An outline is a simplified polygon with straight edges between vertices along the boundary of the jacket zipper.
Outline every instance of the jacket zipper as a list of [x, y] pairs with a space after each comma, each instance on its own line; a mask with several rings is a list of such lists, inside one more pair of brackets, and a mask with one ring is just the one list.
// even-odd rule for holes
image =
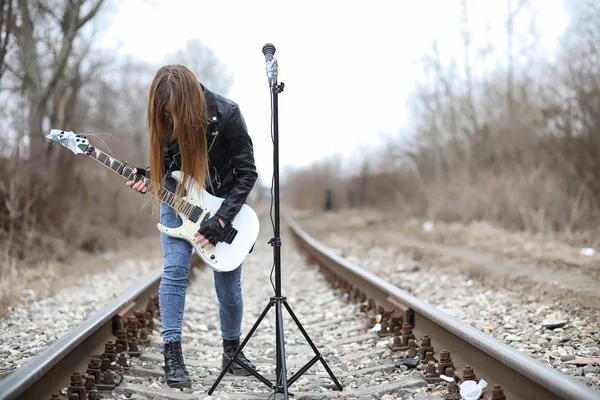
[[213, 138], [207, 152], [210, 152], [213, 146], [216, 141], [216, 139], [219, 133], [219, 131], [215, 131], [210, 134], [214, 137]]
[[217, 184], [217, 189], [219, 189], [221, 185], [221, 181], [220, 181], [218, 172], [216, 167], [214, 165], [213, 168], [215, 172], [215, 180]]

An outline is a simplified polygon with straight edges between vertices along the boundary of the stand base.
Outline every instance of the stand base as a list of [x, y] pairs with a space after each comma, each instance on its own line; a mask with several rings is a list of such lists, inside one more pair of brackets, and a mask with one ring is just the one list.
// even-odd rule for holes
[[[236, 363], [273, 390], [273, 394], [279, 393], [283, 393], [285, 400], [288, 400], [288, 396], [294, 396], [288, 392], [288, 388], [302, 375], [307, 371], [319, 360], [340, 392], [343, 388], [334, 375], [324, 359], [312, 341], [287, 302], [285, 297], [271, 297], [269, 302], [254, 325], [233, 356], [226, 366], [221, 372], [216, 381], [207, 393], [211, 395], [234, 362]], [[240, 361], [237, 357], [256, 330], [267, 313], [275, 305], [276, 312], [277, 358], [276, 379], [278, 384], [274, 384], [266, 378]], [[297, 372], [287, 379], [287, 373], [285, 357], [285, 352], [283, 328], [283, 308], [285, 308], [316, 355]]]

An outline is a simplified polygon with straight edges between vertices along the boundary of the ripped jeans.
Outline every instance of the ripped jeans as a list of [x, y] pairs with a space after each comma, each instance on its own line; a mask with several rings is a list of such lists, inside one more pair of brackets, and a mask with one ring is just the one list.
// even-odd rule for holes
[[[164, 269], [159, 288], [159, 300], [162, 324], [163, 343], [167, 343], [181, 341], [182, 325], [186, 291], [190, 270], [190, 263], [192, 252], [192, 245], [184, 240], [170, 237], [160, 232], [164, 262]], [[241, 336], [241, 325], [243, 310], [243, 301], [241, 287], [241, 275], [242, 265], [230, 272], [220, 272], [214, 271], [214, 281], [219, 307], [219, 314], [221, 333], [222, 338], [228, 340], [235, 340]], [[166, 204], [161, 202], [160, 209], [160, 223], [170, 228], [178, 227], [183, 221], [175, 212], [173, 208]]]

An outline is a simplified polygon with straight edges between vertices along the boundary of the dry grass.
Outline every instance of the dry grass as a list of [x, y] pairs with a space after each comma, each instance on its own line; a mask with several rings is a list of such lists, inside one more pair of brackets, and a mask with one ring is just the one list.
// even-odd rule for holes
[[[600, 221], [600, 204], [595, 203], [590, 193], [582, 189], [570, 193], [565, 180], [549, 171], [538, 169], [529, 170], [525, 166], [518, 171], [509, 168], [479, 173], [477, 181], [473, 181], [461, 173], [449, 173], [446, 181], [436, 182], [415, 181], [403, 177], [404, 172], [398, 171], [395, 176], [389, 173], [369, 175], [366, 184], [357, 187], [359, 179], [337, 180], [331, 187], [334, 191], [334, 209], [338, 211], [349, 207], [350, 214], [364, 208], [372, 208], [384, 211], [395, 218], [402, 220], [413, 218], [427, 219], [435, 222], [468, 224], [480, 221], [487, 221], [499, 227], [512, 231], [557, 238], [581, 246], [600, 247], [600, 232], [596, 229]], [[324, 178], [307, 169], [292, 176], [286, 187], [290, 205], [300, 210], [319, 211], [323, 209], [326, 185], [313, 183]], [[363, 189], [367, 194], [357, 196], [366, 200], [351, 208], [351, 200], [344, 197], [344, 193], [356, 197], [355, 193]]]
[[3, 264], [0, 270], [0, 316], [5, 316], [9, 306], [14, 302], [20, 292], [19, 281], [17, 272], [14, 261], [9, 263], [3, 263]]
[[8, 315], [9, 307], [21, 299], [26, 299], [48, 297], [54, 294], [60, 289], [74, 281], [75, 276], [65, 276], [62, 272], [61, 264], [51, 263], [44, 263], [35, 267], [26, 268], [18, 271], [14, 262], [7, 267], [3, 267], [2, 274], [0, 278], [0, 317], [4, 317]]
[[527, 264], [543, 264], [557, 270], [574, 270], [585, 273], [600, 281], [600, 253], [590, 257], [579, 253], [580, 248], [573, 243], [569, 243], [564, 236], [545, 237], [540, 235], [509, 230], [485, 221], [476, 221], [466, 224], [459, 222], [446, 223], [438, 221], [433, 223], [433, 229], [427, 230], [422, 228], [427, 219], [419, 218], [406, 219], [402, 216], [390, 214], [380, 210], [371, 208], [345, 209], [328, 213], [311, 210], [292, 210], [291, 215], [301, 224], [309, 224], [311, 233], [318, 238], [323, 237], [332, 232], [350, 232], [354, 235], [362, 235], [361, 240], [368, 242], [388, 243], [397, 246], [396, 233], [415, 238], [426, 243], [450, 245], [493, 254], [516, 263]]
[[69, 256], [63, 262], [46, 260], [33, 264], [24, 265], [13, 259], [3, 263], [0, 278], [0, 316], [6, 316], [10, 306], [21, 300], [31, 299], [34, 292], [37, 299], [48, 297], [65, 288], [75, 285], [81, 278], [116, 268], [122, 261], [133, 258], [156, 261], [157, 267], [162, 266], [161, 259], [159, 237], [157, 233], [149, 237], [124, 239], [118, 248], [105, 252], [92, 253], [84, 251], [72, 251]]
[[423, 230], [423, 220], [413, 219], [406, 221], [375, 209], [345, 210], [327, 213], [302, 210], [295, 210], [290, 212], [299, 225], [318, 240], [328, 241], [334, 236], [353, 241], [359, 241], [367, 249], [379, 246], [409, 257], [420, 265], [435, 269], [435, 273], [464, 273], [472, 279], [483, 282], [488, 287], [501, 290], [508, 289], [534, 295], [563, 300], [569, 304], [575, 304], [598, 310], [598, 298], [596, 289], [600, 283], [600, 254], [590, 257], [579, 254], [578, 248], [561, 241], [542, 238], [520, 232], [512, 232], [485, 222], [479, 222], [466, 225], [459, 223], [435, 223], [431, 230]]
[[[9, 252], [9, 256], [21, 261], [27, 259], [34, 262], [61, 256], [75, 248], [90, 251], [103, 251], [115, 247], [119, 240], [131, 236], [141, 236], [156, 222], [150, 218], [150, 207], [142, 208], [149, 197], [139, 195], [125, 186], [125, 180], [88, 157], [73, 154], [60, 146], [54, 146], [45, 158], [37, 160], [9, 159], [0, 159], [0, 236]], [[116, 158], [125, 159], [122, 154], [115, 154]]]
[[[59, 238], [54, 238], [52, 256], [44, 259], [40, 249], [35, 256], [19, 260], [15, 258], [9, 258], [7, 249], [0, 249], [0, 253], [4, 254], [4, 260], [0, 265], [0, 318], [8, 315], [10, 306], [21, 300], [27, 300], [32, 298], [32, 292], [37, 299], [51, 296], [61, 290], [70, 286], [76, 285], [79, 279], [115, 268], [123, 261], [132, 258], [156, 261], [157, 267], [162, 266], [162, 259], [159, 234], [154, 226], [145, 232], [145, 236], [137, 237], [113, 237], [116, 243], [105, 250], [87, 251], [69, 245], [63, 240]], [[252, 205], [260, 218], [265, 221], [269, 211], [268, 204], [261, 204]], [[199, 257], [192, 257], [192, 267], [205, 267]], [[270, 225], [264, 225], [262, 229], [271, 229]], [[106, 227], [96, 227], [96, 229], [109, 229]]]

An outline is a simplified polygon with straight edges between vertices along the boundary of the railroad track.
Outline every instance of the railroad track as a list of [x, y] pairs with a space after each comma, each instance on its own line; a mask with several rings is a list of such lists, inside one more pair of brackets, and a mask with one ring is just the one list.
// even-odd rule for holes
[[[291, 231], [283, 233], [284, 241], [292, 237], [311, 260], [317, 263], [324, 277], [315, 277], [315, 267], [296, 268], [284, 280], [283, 293], [336, 376], [345, 388], [339, 393], [323, 369], [312, 367], [289, 388], [301, 399], [346, 398], [382, 398], [387, 392], [404, 400], [418, 396], [436, 398], [461, 399], [457, 392], [458, 384], [467, 379], [482, 379], [489, 383], [482, 398], [498, 400], [530, 399], [598, 399], [598, 393], [421, 301], [361, 268], [337, 256], [315, 241], [292, 220], [286, 219]], [[67, 334], [0, 383], [0, 400], [97, 399], [109, 393], [113, 396], [186, 400], [203, 399], [218, 375], [220, 367], [220, 343], [210, 329], [216, 329], [216, 302], [211, 296], [211, 271], [204, 269], [197, 272], [188, 292], [185, 320], [191, 325], [185, 333], [184, 352], [194, 383], [193, 390], [177, 391], [167, 389], [162, 381], [160, 335], [157, 326], [159, 315], [156, 297], [161, 271], [154, 272], [76, 329]], [[247, 308], [244, 332], [248, 330], [252, 315], [258, 315], [269, 295], [264, 286], [264, 261], [270, 257], [270, 246], [257, 246], [246, 267], [250, 272], [245, 293]], [[261, 326], [244, 350], [261, 372], [274, 381], [274, 321], [265, 319], [266, 330]], [[226, 376], [211, 398], [267, 399], [271, 390], [255, 379]], [[285, 326], [286, 352], [289, 374], [315, 356], [288, 318]], [[290, 250], [282, 252], [284, 265], [302, 262], [303, 256]], [[252, 297], [257, 301], [248, 301], [248, 292], [263, 285]], [[311, 280], [310, 296], [301, 284]], [[454, 381], [448, 384], [439, 375], [454, 376]]]
[[[117, 386], [107, 382], [107, 386], [100, 386], [100, 377], [106, 379], [114, 377], [108, 373], [104, 374], [107, 369], [103, 354], [112, 362], [119, 362], [118, 353], [122, 364], [126, 358], [139, 355], [139, 347], [153, 328], [153, 318], [148, 317], [157, 315], [156, 295], [162, 271], [157, 270], [130, 288], [127, 292], [93, 315], [76, 328], [59, 339], [0, 383], [0, 399], [57, 399], [62, 388], [69, 386], [68, 398], [84, 400], [86, 382], [82, 373], [89, 371], [97, 375], [98, 387]], [[97, 355], [96, 360], [91, 361], [93, 355]], [[96, 365], [96, 361], [100, 361], [100, 365]], [[97, 396], [91, 394], [92, 399]]]
[[[453, 366], [460, 368], [455, 372], [458, 381], [472, 378], [476, 370], [476, 377], [492, 384], [492, 390], [483, 391], [493, 399], [600, 399], [600, 393], [593, 391], [583, 384], [560, 373], [538, 362], [507, 345], [418, 299], [368, 271], [347, 261], [335, 254], [313, 239], [293, 221], [289, 219], [287, 221], [299, 246], [316, 262], [322, 267], [322, 271], [334, 287], [340, 287], [352, 294], [353, 298], [366, 305], [367, 309], [377, 309], [378, 314], [383, 314], [387, 332], [400, 331], [399, 348], [408, 347], [408, 336], [401, 332], [406, 331], [421, 338], [419, 349], [421, 358], [427, 357], [427, 351], [430, 347], [436, 350], [430, 357], [437, 367], [431, 374], [434, 378], [440, 375], [440, 367], [445, 371], [445, 364], [451, 353]], [[436, 353], [438, 357], [431, 357]]]

